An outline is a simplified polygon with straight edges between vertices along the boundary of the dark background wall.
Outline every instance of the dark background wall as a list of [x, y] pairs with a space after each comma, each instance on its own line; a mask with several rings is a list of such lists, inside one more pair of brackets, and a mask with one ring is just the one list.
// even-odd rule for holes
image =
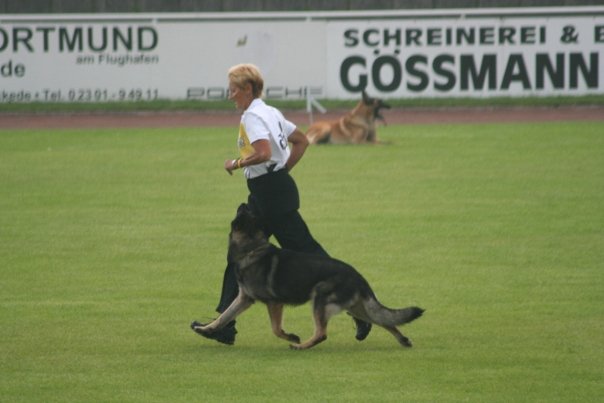
[[302, 0], [298, 1], [294, 0], [0, 0], [0, 13], [6, 14], [17, 13], [96, 13], [131, 12], [217, 12], [240, 11], [316, 11], [339, 10], [424, 9], [459, 8], [518, 7], [562, 6], [603, 5], [603, 0]]

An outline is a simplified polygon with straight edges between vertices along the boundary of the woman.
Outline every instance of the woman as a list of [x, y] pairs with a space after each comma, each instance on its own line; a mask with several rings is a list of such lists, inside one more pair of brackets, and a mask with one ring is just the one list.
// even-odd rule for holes
[[[253, 213], [262, 219], [267, 236], [273, 235], [283, 248], [312, 254], [329, 255], [312, 236], [306, 224], [298, 211], [300, 206], [298, 190], [295, 182], [289, 173], [302, 157], [308, 145], [306, 137], [294, 124], [285, 119], [280, 111], [264, 103], [260, 98], [262, 94], [264, 82], [260, 72], [257, 67], [251, 64], [240, 64], [231, 68], [228, 72], [230, 98], [243, 113], [239, 129], [238, 145], [240, 158], [225, 160], [224, 168], [231, 176], [235, 170], [243, 169], [249, 191], [248, 204]], [[216, 309], [221, 314], [239, 294], [234, 267], [228, 263], [224, 276], [221, 299]], [[209, 336], [200, 334], [226, 344], [234, 344], [236, 332], [234, 321], [228, 326]], [[357, 324], [357, 339], [364, 340], [372, 325], [355, 320]], [[194, 322], [190, 325], [194, 329], [200, 323]]]

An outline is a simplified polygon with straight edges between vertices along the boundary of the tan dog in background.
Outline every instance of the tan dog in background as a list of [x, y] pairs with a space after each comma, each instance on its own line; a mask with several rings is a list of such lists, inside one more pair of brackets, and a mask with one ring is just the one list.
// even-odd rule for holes
[[306, 133], [307, 138], [311, 144], [350, 144], [373, 143], [377, 143], [376, 126], [375, 121], [378, 119], [384, 120], [380, 113], [380, 109], [385, 108], [387, 109], [391, 107], [381, 100], [376, 98], [370, 98], [364, 90], [362, 93], [362, 99], [351, 112], [341, 118], [337, 121], [320, 121], [315, 123], [310, 126]]

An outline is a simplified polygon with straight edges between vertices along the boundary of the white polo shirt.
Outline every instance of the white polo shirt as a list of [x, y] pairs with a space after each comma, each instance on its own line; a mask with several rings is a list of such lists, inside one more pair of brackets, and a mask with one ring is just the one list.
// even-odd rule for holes
[[[270, 171], [276, 171], [281, 169], [285, 166], [290, 154], [290, 150], [288, 144], [288, 137], [295, 131], [296, 127], [293, 123], [285, 119], [282, 113], [277, 109], [266, 104], [261, 99], [256, 98], [244, 112], [241, 119], [239, 131], [238, 146], [241, 158], [245, 158], [254, 153], [254, 150], [251, 144], [258, 140], [264, 139], [269, 141], [271, 148], [271, 158], [266, 162], [255, 165], [243, 167], [246, 179], [251, 179], [265, 174]], [[269, 169], [272, 165], [273, 169]]]

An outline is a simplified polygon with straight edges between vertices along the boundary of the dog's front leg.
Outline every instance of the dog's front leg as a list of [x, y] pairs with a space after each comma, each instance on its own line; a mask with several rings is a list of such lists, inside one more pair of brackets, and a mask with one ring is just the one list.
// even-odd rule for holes
[[240, 314], [247, 309], [254, 303], [254, 299], [253, 299], [247, 295], [240, 289], [239, 293], [235, 300], [231, 304], [221, 315], [212, 322], [200, 328], [204, 332], [211, 333], [222, 328], [232, 321]]
[[375, 128], [369, 128], [367, 134], [366, 142], [369, 143], [377, 143], [377, 138]]
[[286, 333], [282, 327], [283, 305], [284, 304], [267, 303], [268, 312], [270, 317], [272, 330], [274, 334], [278, 337], [294, 343], [300, 343], [300, 339], [298, 335]]

